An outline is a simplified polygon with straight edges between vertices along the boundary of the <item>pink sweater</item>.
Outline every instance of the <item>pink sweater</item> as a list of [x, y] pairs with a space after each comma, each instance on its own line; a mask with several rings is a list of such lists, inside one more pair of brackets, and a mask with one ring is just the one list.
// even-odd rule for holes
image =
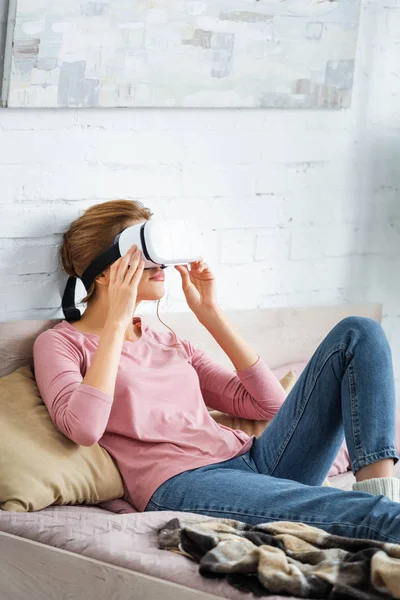
[[80, 332], [65, 320], [38, 336], [33, 347], [35, 377], [42, 397], [57, 428], [77, 444], [89, 446], [97, 442], [107, 450], [115, 460], [123, 478], [125, 490], [124, 498], [140, 511], [144, 510], [154, 491], [169, 478], [183, 471], [229, 459], [243, 453], [252, 445], [254, 438], [239, 430], [232, 430], [216, 423], [209, 414], [207, 406], [239, 417], [258, 420], [271, 419], [284, 401], [285, 393], [278, 380], [261, 359], [249, 369], [236, 373], [215, 363], [188, 341], [178, 339], [180, 348], [171, 347], [176, 341], [171, 332], [157, 333], [138, 319], [142, 329], [142, 337], [134, 342], [124, 341], [115, 388], [114, 397], [82, 382], [98, 345], [99, 336]]

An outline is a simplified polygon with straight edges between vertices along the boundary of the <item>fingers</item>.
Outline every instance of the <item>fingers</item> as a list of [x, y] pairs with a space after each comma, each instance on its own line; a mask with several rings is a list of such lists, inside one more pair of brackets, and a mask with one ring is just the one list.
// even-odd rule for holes
[[133, 275], [130, 281], [130, 285], [132, 285], [136, 286], [139, 282], [142, 276], [144, 269], [144, 262], [145, 261], [141, 260], [135, 272], [132, 268]]
[[188, 266], [186, 265], [177, 265], [176, 264], [175, 269], [182, 273], [183, 272], [185, 271], [188, 272]]
[[181, 275], [183, 284], [189, 283], [190, 281], [190, 277], [189, 270], [187, 265], [179, 265], [175, 266], [175, 268]]
[[123, 281], [127, 283], [129, 283], [132, 279], [133, 275], [136, 271], [142, 259], [142, 255], [140, 250], [136, 250], [133, 254], [124, 275], [123, 276]]
[[142, 259], [142, 255], [140, 251], [135, 254], [129, 269], [127, 271], [124, 281], [129, 285], [138, 280], [136, 276], [140, 270], [139, 281], [144, 269], [144, 262]]
[[121, 283], [125, 281], [128, 282], [128, 278], [130, 281], [130, 275], [132, 271], [135, 272], [139, 263], [140, 257], [141, 259], [140, 251], [138, 250], [136, 245], [133, 245], [123, 257], [120, 265], [118, 268], [117, 278]]
[[209, 268], [208, 264], [204, 262], [202, 258], [198, 259], [200, 260], [195, 261], [190, 264], [191, 268], [191, 271], [195, 271], [199, 273], [201, 273], [204, 271], [209, 269]]
[[115, 283], [118, 281], [123, 282], [125, 274], [128, 269], [129, 264], [133, 257], [137, 249], [137, 245], [132, 245], [125, 255], [121, 257], [111, 265], [110, 270], [110, 282]]
[[199, 267], [199, 272], [202, 272], [208, 270], [209, 268], [207, 263], [201, 263]]
[[180, 265], [174, 266], [180, 273], [184, 281], [190, 281], [190, 273], [201, 273], [207, 271], [209, 271], [209, 267], [207, 263], [200, 259], [191, 263], [190, 264], [190, 271], [188, 265]]
[[202, 258], [198, 259], [200, 260], [194, 261], [191, 263], [190, 264], [192, 267], [197, 268], [201, 265], [203, 264], [203, 260]]

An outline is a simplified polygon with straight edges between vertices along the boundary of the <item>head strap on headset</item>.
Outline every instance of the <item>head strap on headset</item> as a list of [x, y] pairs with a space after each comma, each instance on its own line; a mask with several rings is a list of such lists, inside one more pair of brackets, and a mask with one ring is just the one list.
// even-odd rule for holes
[[75, 296], [76, 282], [77, 278], [74, 276], [69, 276], [65, 290], [62, 299], [62, 307], [65, 318], [68, 322], [78, 320], [81, 318], [81, 314], [79, 310], [75, 305]]
[[[114, 244], [112, 247], [94, 259], [86, 269], [80, 278], [85, 287], [86, 291], [88, 292], [92, 284], [98, 275], [99, 275], [111, 264], [121, 257], [118, 244]], [[69, 276], [62, 300], [62, 306], [63, 312], [67, 321], [71, 321], [80, 320], [81, 314], [75, 303], [75, 293], [77, 276]]]

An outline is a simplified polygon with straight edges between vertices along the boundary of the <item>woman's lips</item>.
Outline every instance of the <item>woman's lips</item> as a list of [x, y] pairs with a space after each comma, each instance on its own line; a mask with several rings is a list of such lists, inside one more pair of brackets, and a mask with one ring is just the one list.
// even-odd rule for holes
[[159, 273], [149, 279], [151, 280], [156, 281], [164, 281], [165, 279], [165, 277], [163, 273]]

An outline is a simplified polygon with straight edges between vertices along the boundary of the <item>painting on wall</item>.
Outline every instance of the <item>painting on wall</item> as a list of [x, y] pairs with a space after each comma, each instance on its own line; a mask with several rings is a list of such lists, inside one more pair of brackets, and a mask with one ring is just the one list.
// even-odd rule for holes
[[11, 0], [3, 95], [3, 104], [12, 107], [231, 107], [345, 108], [350, 107], [361, 0], [151, 0]]

